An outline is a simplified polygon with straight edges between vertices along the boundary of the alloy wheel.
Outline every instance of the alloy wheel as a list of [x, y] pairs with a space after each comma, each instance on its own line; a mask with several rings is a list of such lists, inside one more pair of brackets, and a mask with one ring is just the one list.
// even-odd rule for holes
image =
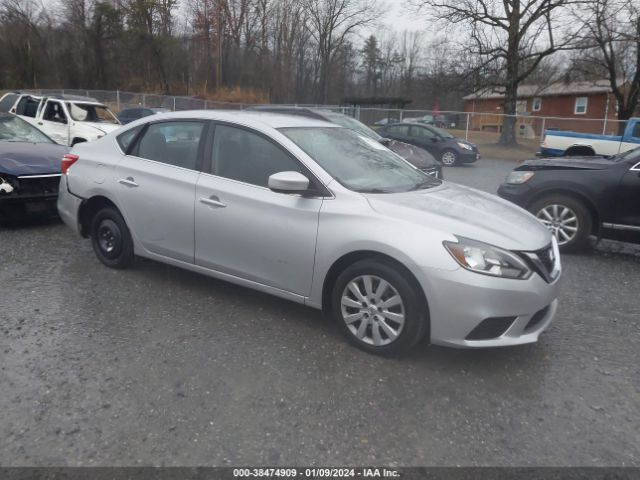
[[442, 154], [441, 160], [442, 158], [442, 163], [447, 166], [452, 166], [454, 165], [456, 161], [456, 157], [455, 153], [450, 151], [447, 151]]
[[573, 240], [576, 236], [580, 227], [578, 217], [575, 212], [566, 206], [556, 204], [552, 204], [546, 206], [539, 211], [536, 216], [555, 236], [560, 246], [566, 245]]
[[349, 282], [342, 293], [341, 302], [341, 308], [342, 318], [351, 333], [358, 339], [367, 344], [375, 346], [383, 346], [388, 345], [395, 341], [402, 331], [405, 324], [405, 310], [403, 300], [395, 287], [385, 280], [377, 276], [371, 275], [362, 275]]

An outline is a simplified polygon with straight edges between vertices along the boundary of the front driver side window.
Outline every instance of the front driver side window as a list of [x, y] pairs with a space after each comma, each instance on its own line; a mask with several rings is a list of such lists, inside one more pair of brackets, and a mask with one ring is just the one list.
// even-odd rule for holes
[[67, 119], [61, 103], [53, 101], [48, 101], [45, 110], [43, 117], [44, 120], [65, 124], [67, 123]]
[[215, 127], [211, 173], [218, 176], [268, 188], [268, 178], [273, 174], [284, 171], [301, 171], [300, 167], [296, 161], [280, 147], [261, 135], [239, 128], [221, 125]]
[[413, 136], [417, 137], [430, 139], [431, 138], [436, 138], [435, 134], [434, 134], [428, 129], [423, 127], [413, 126], [412, 128], [412, 132]]

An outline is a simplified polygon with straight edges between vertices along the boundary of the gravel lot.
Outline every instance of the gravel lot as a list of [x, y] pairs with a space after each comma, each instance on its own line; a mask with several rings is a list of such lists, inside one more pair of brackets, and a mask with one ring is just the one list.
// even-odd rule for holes
[[[640, 247], [604, 241], [592, 254], [563, 257], [565, 273], [558, 317], [537, 345], [497, 350], [463, 351], [423, 346], [406, 358], [388, 360], [367, 355], [345, 344], [336, 327], [314, 310], [225, 283], [149, 261], [139, 261], [135, 269], [122, 272], [101, 267], [88, 244], [57, 222], [36, 222], [28, 225], [0, 227], [0, 412], [0, 465], [420, 465], [640, 465], [640, 302]], [[445, 170], [448, 179], [494, 192], [512, 164], [484, 159], [477, 165]]]

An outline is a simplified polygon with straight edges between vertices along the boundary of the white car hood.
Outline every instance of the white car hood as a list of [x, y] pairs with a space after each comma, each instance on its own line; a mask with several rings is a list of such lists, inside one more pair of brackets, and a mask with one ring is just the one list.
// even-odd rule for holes
[[373, 209], [382, 215], [424, 225], [444, 233], [465, 237], [510, 250], [533, 251], [546, 247], [551, 243], [551, 232], [532, 215], [521, 208], [498, 197], [467, 187], [445, 182], [441, 186], [412, 192], [388, 194], [364, 194]]
[[79, 124], [89, 126], [97, 129], [106, 133], [109, 133], [120, 128], [123, 125], [106, 123], [94, 122], [79, 122]]

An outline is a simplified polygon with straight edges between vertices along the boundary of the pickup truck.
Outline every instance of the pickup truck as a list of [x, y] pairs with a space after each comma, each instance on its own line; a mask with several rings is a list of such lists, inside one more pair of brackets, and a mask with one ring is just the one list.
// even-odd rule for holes
[[596, 155], [605, 156], [613, 155], [640, 147], [640, 118], [632, 118], [627, 121], [624, 133], [620, 136], [589, 134], [579, 133], [570, 131], [546, 130], [542, 144], [537, 155], [541, 157], [576, 156], [592, 156]]
[[0, 98], [0, 111], [5, 111], [16, 115], [38, 128], [59, 144], [70, 146], [83, 142], [91, 141], [99, 138], [121, 126], [120, 122], [107, 106], [92, 98], [70, 95], [39, 96], [26, 93], [10, 92]]

